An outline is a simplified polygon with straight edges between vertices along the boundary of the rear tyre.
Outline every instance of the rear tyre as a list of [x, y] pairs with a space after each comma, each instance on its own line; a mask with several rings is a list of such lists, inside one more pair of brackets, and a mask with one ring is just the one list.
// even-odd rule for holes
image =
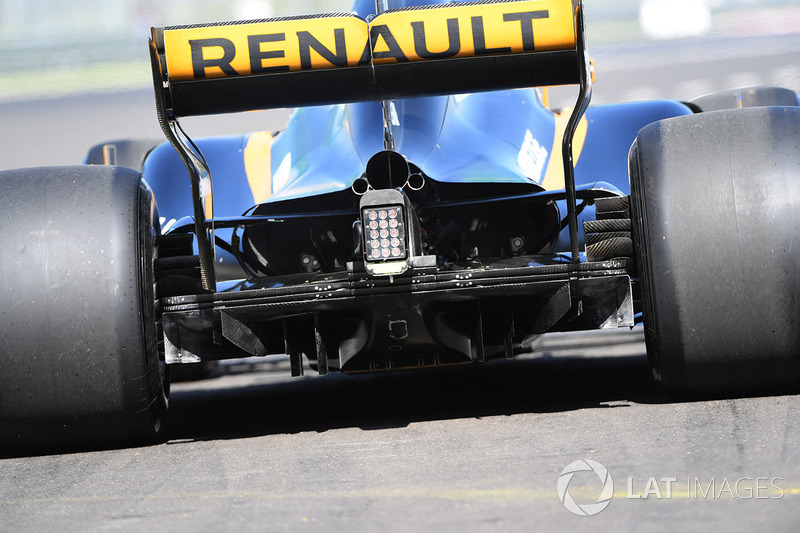
[[632, 226], [640, 277], [648, 357], [655, 376], [670, 392], [696, 394], [738, 393], [743, 390], [795, 386], [800, 382], [800, 153], [800, 108], [779, 107], [724, 111], [667, 119], [642, 128], [630, 152], [631, 204]]
[[157, 346], [153, 262], [157, 215], [152, 194], [137, 172], [125, 168], [83, 166], [0, 171], [0, 308], [0, 444], [10, 447], [127, 444], [152, 440], [160, 436], [167, 410], [168, 377]]
[[790, 89], [779, 87], [758, 86], [746, 88], [722, 91], [702, 96], [688, 103], [702, 112], [731, 109], [770, 106], [800, 106], [800, 95]]
[[[149, 153], [164, 141], [151, 139], [141, 140], [137, 140], [124, 139], [104, 143], [96, 145], [90, 148], [83, 163], [89, 165], [99, 165], [110, 164], [130, 168], [141, 172], [143, 167], [144, 161]], [[115, 161], [108, 163], [104, 151], [105, 146], [112, 147]]]

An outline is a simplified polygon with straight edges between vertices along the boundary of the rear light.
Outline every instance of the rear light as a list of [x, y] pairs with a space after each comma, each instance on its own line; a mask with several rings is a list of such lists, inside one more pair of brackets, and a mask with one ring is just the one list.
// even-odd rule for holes
[[381, 262], [399, 260], [406, 260], [408, 256], [407, 233], [407, 224], [405, 220], [403, 206], [399, 205], [368, 207], [362, 209], [362, 223], [364, 228], [364, 259], [368, 262]]
[[359, 223], [353, 226], [359, 228], [354, 234], [357, 240], [356, 249], [361, 257], [360, 265], [372, 276], [388, 276], [391, 280], [393, 276], [400, 275], [414, 268], [435, 268], [435, 256], [422, 256], [421, 235], [419, 222], [413, 206], [401, 189], [370, 189], [359, 198]]

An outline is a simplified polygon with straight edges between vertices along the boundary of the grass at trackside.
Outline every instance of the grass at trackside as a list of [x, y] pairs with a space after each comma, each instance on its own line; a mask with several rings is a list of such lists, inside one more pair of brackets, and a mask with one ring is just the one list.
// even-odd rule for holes
[[5, 73], [0, 77], [0, 103], [62, 96], [72, 94], [143, 89], [152, 86], [152, 76], [148, 60], [137, 60], [124, 63], [91, 64], [69, 69], [59, 69], [47, 71], [34, 70]]

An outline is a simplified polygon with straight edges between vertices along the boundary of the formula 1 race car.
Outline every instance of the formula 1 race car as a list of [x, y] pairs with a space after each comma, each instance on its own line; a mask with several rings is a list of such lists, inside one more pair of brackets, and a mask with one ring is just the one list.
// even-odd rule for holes
[[[780, 388], [800, 382], [800, 230], [800, 96], [790, 90], [759, 88], [711, 95], [692, 102], [664, 100], [589, 107], [593, 71], [586, 51], [581, 0], [483, 1], [420, 6], [414, 1], [357, 1], [353, 13], [154, 28], [150, 42], [157, 114], [168, 143], [116, 142], [93, 148], [83, 166], [22, 169], [0, 173], [0, 434], [2, 445], [147, 441], [159, 436], [167, 413], [170, 365], [286, 353], [294, 376], [304, 371], [357, 373], [472, 363], [515, 356], [546, 332], [631, 327], [643, 320], [652, 374], [672, 393], [705, 395]], [[297, 108], [283, 131], [190, 140], [179, 124], [181, 117], [281, 107]], [[551, 111], [536, 87], [577, 85], [575, 107]]]

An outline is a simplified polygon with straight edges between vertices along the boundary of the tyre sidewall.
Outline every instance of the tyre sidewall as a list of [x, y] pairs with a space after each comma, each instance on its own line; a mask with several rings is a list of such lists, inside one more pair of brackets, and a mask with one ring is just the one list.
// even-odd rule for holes
[[156, 211], [153, 196], [137, 172], [124, 168], [82, 166], [16, 170], [0, 172], [0, 209], [6, 216], [0, 220], [0, 258], [5, 274], [0, 304], [5, 317], [0, 326], [0, 418], [3, 441], [10, 444], [99, 443], [151, 439], [159, 434], [167, 406], [159, 364], [152, 269]]

